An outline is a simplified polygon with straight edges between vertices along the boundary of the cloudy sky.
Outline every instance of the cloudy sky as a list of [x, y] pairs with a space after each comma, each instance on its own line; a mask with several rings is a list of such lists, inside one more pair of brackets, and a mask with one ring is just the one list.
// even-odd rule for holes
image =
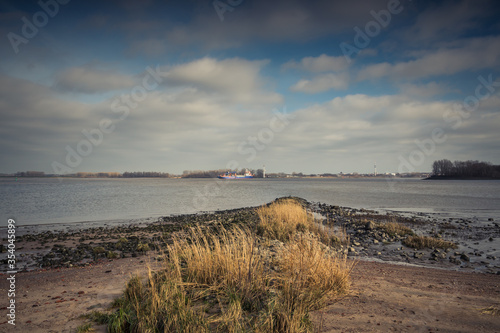
[[55, 173], [86, 171], [157, 171], [177, 173], [187, 170], [238, 167], [260, 168], [264, 164], [269, 172], [372, 172], [375, 161], [379, 172], [429, 171], [434, 160], [445, 158], [452, 160], [483, 160], [500, 164], [500, 5], [495, 1], [330, 1], [259, 0], [183, 1], [97, 1], [65, 0], [15, 1], [0, 1], [0, 173], [33, 170]]

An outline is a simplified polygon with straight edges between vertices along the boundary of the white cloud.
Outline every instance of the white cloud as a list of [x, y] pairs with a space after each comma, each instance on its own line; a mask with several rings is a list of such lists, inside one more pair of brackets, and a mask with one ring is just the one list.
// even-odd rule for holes
[[268, 90], [269, 80], [264, 78], [260, 75], [261, 69], [270, 62], [266, 60], [252, 61], [236, 58], [221, 60], [206, 57], [188, 63], [171, 67], [166, 70], [165, 80], [168, 85], [181, 85], [195, 87], [203, 91], [220, 94], [220, 98], [238, 103], [261, 104], [280, 104], [284, 101], [281, 95]]
[[302, 92], [312, 94], [318, 93], [333, 89], [338, 90], [342, 90], [347, 88], [349, 84], [349, 76], [345, 73], [340, 74], [327, 74], [319, 75], [315, 77], [310, 80], [303, 79], [299, 81], [289, 89], [296, 92]]
[[299, 62], [292, 60], [286, 63], [281, 67], [284, 69], [297, 69], [315, 73], [326, 72], [337, 72], [345, 70], [349, 67], [349, 63], [347, 62], [345, 57], [341, 56], [335, 57], [324, 54], [317, 57], [305, 57]]
[[349, 76], [346, 70], [349, 68], [349, 64], [343, 56], [334, 57], [323, 54], [317, 57], [305, 57], [299, 62], [292, 60], [282, 65], [282, 70], [295, 69], [312, 73], [322, 73], [310, 79], [301, 79], [290, 88], [291, 91], [315, 94], [333, 89], [338, 90], [345, 90], [349, 85]]
[[[198, 86], [152, 91], [123, 121], [115, 123], [116, 130], [104, 136], [103, 142], [86, 158], [77, 171], [129, 170], [144, 169], [142, 162], [147, 161], [147, 169], [178, 173], [185, 169], [223, 168], [229, 160], [237, 160], [242, 166], [257, 167], [274, 163], [279, 171], [289, 167], [296, 171], [356, 171], [357, 166], [377, 160], [381, 169], [386, 162], [386, 169], [398, 164], [397, 156], [416, 150], [414, 139], [426, 139], [434, 128], [442, 126], [451, 137], [441, 148], [450, 151], [459, 151], [459, 145], [465, 144], [469, 147], [481, 146], [484, 151], [492, 152], [498, 139], [495, 129], [500, 125], [497, 96], [492, 96], [455, 131], [442, 118], [443, 114], [452, 108], [452, 103], [439, 101], [427, 102], [409, 95], [388, 95], [375, 97], [361, 94], [349, 95], [294, 111], [295, 117], [283, 131], [275, 133], [273, 141], [265, 147], [251, 163], [237, 150], [240, 144], [268, 126], [273, 114], [270, 105], [252, 106], [252, 112], [234, 110], [234, 101], [225, 100], [220, 97], [225, 85], [206, 90], [212, 76], [208, 65], [190, 64], [194, 67], [177, 68], [176, 78], [186, 83], [194, 81], [190, 75], [195, 69], [205, 72]], [[66, 144], [74, 147], [83, 137], [81, 130], [95, 128], [103, 117], [117, 118], [109, 108], [110, 100], [93, 105], [66, 101], [56, 98], [50, 89], [30, 82], [3, 76], [0, 81], [2, 85], [0, 109], [4, 125], [0, 134], [0, 145], [5, 156], [11, 156], [13, 163], [3, 167], [16, 172], [15, 166], [33, 159], [38, 162], [34, 168], [50, 172], [50, 164], [55, 160], [64, 162]]]
[[[75, 171], [103, 170], [102, 166], [123, 172], [123, 165], [128, 169], [141, 169], [141, 162], [146, 160], [151, 169], [178, 172], [180, 168], [222, 168], [230, 159], [241, 158], [237, 150], [239, 144], [250, 135], [256, 135], [260, 129], [265, 128], [273, 115], [272, 110], [282, 102], [282, 96], [269, 89], [267, 80], [260, 75], [260, 70], [268, 61], [248, 61], [240, 59], [219, 60], [204, 58], [186, 64], [170, 67], [164, 78], [165, 85], [154, 91], [150, 91], [144, 100], [137, 103], [125, 120], [119, 121], [119, 116], [110, 109], [112, 99], [120, 98], [121, 94], [109, 100], [95, 104], [66, 101], [49, 88], [27, 81], [4, 76], [0, 77], [1, 86], [0, 111], [5, 129], [0, 132], [0, 145], [6, 156], [14, 153], [33, 158], [37, 163], [23, 161], [37, 169], [51, 172], [51, 164], [54, 160], [64, 163], [66, 152], [65, 148], [67, 144], [75, 149], [78, 142], [85, 138], [82, 133], [83, 129], [98, 128], [100, 119], [108, 118], [113, 120], [116, 128], [111, 134], [105, 134], [103, 140]], [[13, 165], [20, 165], [20, 159], [13, 158], [12, 163], [3, 167], [15, 172]], [[171, 164], [165, 165], [164, 160], [171, 160]], [[163, 164], [154, 164], [157, 159]]]
[[[414, 140], [425, 138], [437, 125], [445, 126], [442, 116], [446, 111], [451, 109], [451, 103], [439, 102], [425, 102], [398, 95], [391, 95], [374, 97], [361, 94], [338, 97], [324, 103], [295, 111], [296, 118], [292, 127], [284, 134], [289, 142], [289, 147], [295, 147], [295, 153], [311, 151], [319, 152], [323, 149], [330, 149], [334, 150], [343, 149], [350, 153], [376, 155], [388, 157], [393, 152], [402, 153], [413, 150]], [[344, 157], [350, 159], [349, 155]]]
[[406, 83], [400, 84], [400, 89], [403, 94], [417, 98], [429, 98], [435, 96], [441, 95], [441, 94], [449, 92], [451, 90], [443, 83], [438, 83], [433, 81], [425, 84], [418, 84]]
[[493, 69], [497, 69], [500, 65], [500, 36], [491, 37], [476, 38], [454, 43], [436, 51], [418, 52], [423, 54], [414, 60], [392, 64], [386, 62], [366, 66], [359, 71], [358, 76], [358, 80], [363, 80], [374, 79], [387, 76], [395, 78], [410, 79], [432, 77], [442, 75], [451, 75], [470, 70], [476, 70], [488, 68]]
[[87, 67], [74, 67], [66, 69], [57, 75], [56, 80], [54, 84], [54, 88], [60, 91], [90, 94], [102, 93], [133, 87], [134, 81], [132, 77], [110, 70], [94, 68], [90, 66]]

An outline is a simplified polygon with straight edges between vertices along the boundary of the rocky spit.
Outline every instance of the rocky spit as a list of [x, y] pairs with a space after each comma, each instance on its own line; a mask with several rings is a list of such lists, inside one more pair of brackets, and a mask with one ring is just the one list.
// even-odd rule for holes
[[[335, 206], [322, 203], [314, 203], [299, 199], [306, 208], [313, 213], [318, 224], [333, 228], [337, 233], [346, 235], [349, 242], [338, 246], [337, 250], [354, 259], [379, 261], [466, 271], [476, 271], [500, 275], [500, 224], [492, 220], [482, 221], [448, 218], [440, 218], [427, 214], [411, 215]], [[161, 260], [160, 249], [170, 242], [171, 234], [199, 224], [208, 225], [221, 224], [227, 226], [237, 224], [254, 226], [259, 221], [254, 206], [238, 209], [163, 217], [147, 223], [86, 228], [70, 231], [53, 231], [31, 232], [16, 237], [16, 262], [18, 271], [92, 265], [97, 262], [129, 257], [137, 257], [154, 251]], [[405, 246], [403, 242], [407, 235], [389, 234], [385, 231], [384, 225], [390, 222], [397, 222], [412, 229], [415, 234], [434, 237], [457, 243], [457, 248], [440, 249], [434, 248], [416, 249]], [[7, 250], [5, 245], [0, 246], [0, 272], [7, 272]], [[3, 244], [7, 244], [6, 231], [4, 228], [2, 232]], [[275, 241], [274, 247], [279, 247], [279, 242]]]

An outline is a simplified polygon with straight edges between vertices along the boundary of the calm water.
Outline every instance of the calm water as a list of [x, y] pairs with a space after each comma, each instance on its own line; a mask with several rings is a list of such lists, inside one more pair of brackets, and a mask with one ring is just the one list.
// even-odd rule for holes
[[366, 179], [258, 179], [231, 181], [220, 181], [212, 179], [66, 179], [61, 182], [56, 179], [30, 179], [22, 178], [17, 181], [13, 179], [0, 179], [0, 207], [1, 217], [0, 226], [6, 226], [8, 218], [15, 218], [18, 225], [23, 225], [101, 221], [132, 221], [174, 214], [189, 213], [260, 205], [282, 196], [294, 195], [312, 201], [351, 207], [410, 212], [415, 213], [420, 212], [438, 214], [445, 216], [473, 218], [486, 221], [490, 217], [498, 221], [500, 217], [500, 181], [425, 181], [413, 179], [401, 180]]

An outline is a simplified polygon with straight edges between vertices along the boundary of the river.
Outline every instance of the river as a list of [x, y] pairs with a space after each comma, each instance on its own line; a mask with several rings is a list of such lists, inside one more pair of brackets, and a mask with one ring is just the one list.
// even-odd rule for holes
[[282, 196], [298, 196], [310, 201], [350, 207], [389, 211], [406, 212], [412, 214], [423, 213], [450, 217], [474, 219], [479, 222], [492, 218], [497, 222], [500, 218], [500, 181], [393, 179], [337, 179], [333, 178], [303, 179], [293, 178], [273, 179], [226, 180], [204, 179], [107, 179], [65, 179], [61, 181], [50, 178], [0, 178], [0, 199], [1, 217], [0, 226], [6, 226], [8, 218], [15, 218], [17, 225], [46, 225], [112, 221], [119, 223], [156, 219], [161, 216], [236, 208], [261, 205]]

